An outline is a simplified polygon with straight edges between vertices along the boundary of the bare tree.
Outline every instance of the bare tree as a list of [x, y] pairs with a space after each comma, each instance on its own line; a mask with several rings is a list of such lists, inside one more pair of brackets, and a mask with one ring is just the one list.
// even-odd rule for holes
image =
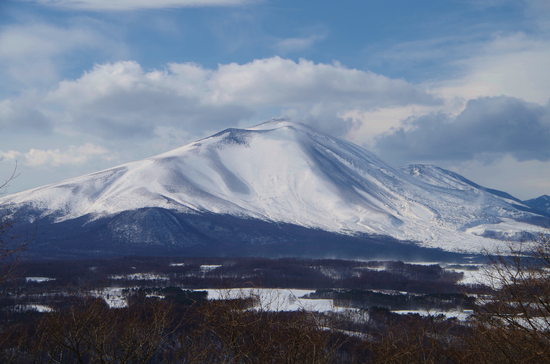
[[472, 337], [472, 346], [477, 346], [479, 355], [479, 362], [522, 363], [550, 363], [550, 235], [548, 231], [539, 235], [535, 239], [510, 247], [509, 253], [492, 257], [487, 276], [495, 293], [492, 297], [479, 297], [479, 308], [474, 321], [476, 335]]
[[[14, 272], [14, 270], [19, 262], [26, 247], [28, 239], [20, 234], [14, 232], [14, 226], [15, 222], [9, 211], [0, 211], [0, 285], [6, 281]], [[10, 176], [0, 186], [0, 195], [5, 193], [10, 182], [18, 176], [17, 171], [17, 164], [16, 164]]]

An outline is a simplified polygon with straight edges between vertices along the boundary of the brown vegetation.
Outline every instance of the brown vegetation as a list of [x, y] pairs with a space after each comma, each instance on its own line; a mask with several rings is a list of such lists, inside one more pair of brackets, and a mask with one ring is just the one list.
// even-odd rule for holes
[[[31, 282], [3, 292], [0, 338], [0, 362], [6, 363], [250, 363], [550, 363], [550, 235], [544, 233], [535, 241], [517, 246], [505, 255], [492, 257], [488, 272], [493, 280], [492, 287], [487, 287], [460, 293], [453, 285], [459, 277], [455, 273], [444, 272], [439, 266], [415, 267], [399, 262], [385, 263], [386, 271], [371, 270], [369, 265], [380, 267], [380, 263], [364, 263], [324, 260], [296, 260], [234, 259], [233, 271], [227, 267], [208, 273], [202, 270], [198, 261], [190, 260], [183, 266], [171, 266], [170, 278], [153, 286], [137, 289], [127, 297], [128, 307], [110, 308], [102, 298], [95, 297], [86, 290], [81, 276], [71, 274], [68, 281], [58, 280], [56, 284], [70, 284], [82, 290], [76, 294], [63, 291], [40, 298], [49, 302], [52, 312], [14, 314], [20, 296], [38, 297], [40, 292]], [[190, 285], [226, 283], [231, 279], [237, 283], [256, 274], [267, 281], [298, 287], [317, 283], [333, 288], [340, 285], [342, 289], [320, 290], [315, 294], [329, 294], [341, 305], [360, 309], [349, 314], [319, 313], [304, 310], [285, 312], [263, 307], [255, 292], [236, 298], [227, 296], [215, 301], [207, 301], [204, 294], [170, 285], [187, 278]], [[404, 300], [401, 296], [384, 295], [371, 289], [399, 289], [414, 293], [416, 304], [445, 308], [449, 305], [473, 305], [474, 314], [466, 323], [440, 316], [398, 315], [387, 310]], [[96, 267], [97, 261], [74, 265], [75, 271], [93, 275], [104, 268], [104, 284], [122, 284], [119, 279], [109, 278], [108, 274], [120, 274], [122, 269]], [[4, 281], [13, 271], [10, 256], [19, 252], [19, 246], [9, 243], [2, 257], [10, 268], [3, 273]], [[43, 263], [42, 268], [63, 276], [57, 263]], [[129, 260], [122, 270], [126, 275], [135, 271], [135, 260]], [[0, 230], [0, 242], [12, 241], [7, 232]], [[149, 272], [161, 262], [147, 261]], [[369, 307], [374, 301], [385, 307]]]
[[[26, 246], [29, 240], [27, 236], [23, 236], [19, 233], [13, 233], [13, 229], [15, 221], [4, 213], [0, 212], [0, 285], [4, 283], [8, 278], [13, 276], [14, 271], [21, 259]], [[13, 171], [9, 178], [0, 185], [0, 196], [4, 193], [10, 182], [17, 177], [17, 167], [14, 167]]]

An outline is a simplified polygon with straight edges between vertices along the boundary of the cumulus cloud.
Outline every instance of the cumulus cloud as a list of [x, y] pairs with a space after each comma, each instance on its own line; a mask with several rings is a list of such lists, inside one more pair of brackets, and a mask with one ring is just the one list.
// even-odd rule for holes
[[444, 113], [434, 113], [416, 118], [410, 118], [400, 127], [378, 138], [376, 146], [382, 156], [398, 163], [407, 163], [415, 161], [451, 161], [462, 162], [481, 158], [487, 162], [509, 155], [519, 161], [537, 160], [542, 161], [550, 161], [550, 106], [543, 106], [512, 97], [499, 96], [501, 97], [488, 97], [469, 100], [464, 110], [455, 119]]
[[108, 159], [110, 158], [108, 150], [100, 146], [97, 146], [91, 143], [87, 143], [81, 146], [70, 145], [68, 149], [63, 151], [59, 149], [51, 150], [43, 150], [31, 148], [28, 152], [24, 153], [12, 150], [6, 152], [0, 151], [0, 157], [13, 160], [18, 160], [24, 157], [24, 165], [33, 167], [40, 166], [51, 166], [56, 167], [64, 165], [75, 165], [82, 164], [89, 161], [92, 158], [102, 157]]
[[345, 68], [338, 63], [330, 64], [319, 64], [303, 59], [297, 63], [291, 60], [274, 57], [267, 59], [257, 60], [244, 65], [232, 64], [220, 66], [215, 75], [208, 82], [215, 91], [216, 99], [227, 101], [251, 102], [257, 105], [263, 105], [276, 103], [287, 105], [311, 104], [316, 102], [361, 105], [366, 108], [415, 103], [424, 104], [438, 104], [435, 98], [405, 81], [392, 79], [371, 72]]
[[236, 6], [251, 3], [253, 0], [20, 0], [18, 1], [32, 2], [47, 6], [80, 10], [103, 11], [120, 11], [129, 10], [154, 9], [192, 7], [225, 6]]
[[10, 150], [5, 152], [4, 151], [0, 151], [0, 160], [6, 159], [11, 160], [16, 160], [20, 157], [22, 153], [19, 152], [14, 150]]
[[[97, 65], [77, 79], [62, 81], [52, 90], [44, 94], [5, 100], [0, 104], [0, 112], [9, 113], [11, 124], [16, 125], [16, 120], [71, 135], [77, 133], [97, 136], [106, 139], [152, 138], [163, 127], [184, 129], [191, 136], [202, 136], [205, 131], [216, 131], [224, 127], [248, 124], [253, 117], [260, 121], [277, 115], [312, 124], [321, 130], [343, 136], [352, 126], [352, 120], [340, 117], [346, 112], [355, 109], [367, 110], [377, 108], [416, 104], [425, 105], [438, 105], [440, 100], [408, 83], [368, 72], [347, 68], [339, 64], [318, 64], [303, 59], [298, 62], [278, 57], [274, 57], [241, 64], [219, 65], [217, 69], [208, 69], [193, 63], [169, 64], [166, 69], [145, 71], [137, 62], [129, 61]], [[29, 105], [26, 111], [13, 105]], [[35, 113], [28, 116], [25, 112]]]
[[252, 112], [247, 107], [233, 103], [213, 102], [205, 89], [205, 75], [209, 72], [196, 65], [184, 65], [180, 68], [173, 65], [179, 72], [165, 71], [155, 71], [145, 72], [137, 62], [120, 62], [113, 64], [98, 65], [77, 80], [61, 82], [58, 88], [47, 95], [44, 99], [46, 107], [62, 107], [63, 113], [59, 120], [64, 127], [108, 139], [127, 138], [149, 139], [155, 135], [155, 129], [160, 126], [175, 125], [197, 131], [206, 128], [217, 129], [227, 123], [234, 124], [240, 119], [249, 117]]

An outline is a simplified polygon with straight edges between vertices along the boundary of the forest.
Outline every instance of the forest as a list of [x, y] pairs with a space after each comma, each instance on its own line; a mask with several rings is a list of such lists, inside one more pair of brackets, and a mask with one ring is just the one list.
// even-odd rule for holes
[[[547, 235], [541, 235], [538, 240], [515, 247], [505, 255], [488, 256], [486, 265], [411, 264], [399, 261], [361, 261], [326, 259], [301, 259], [162, 257], [127, 257], [65, 261], [25, 261], [24, 254], [14, 261], [5, 258], [0, 301], [0, 361], [4, 363], [519, 363], [542, 363], [550, 361], [548, 324], [550, 305], [549, 272], [550, 266], [550, 242]], [[263, 296], [268, 289], [276, 295], [288, 292], [308, 292], [293, 299], [297, 302], [330, 301], [330, 309], [314, 310], [303, 307], [273, 309]], [[465, 272], [473, 272], [484, 277], [482, 284], [463, 281]], [[217, 291], [216, 300], [209, 296]]]

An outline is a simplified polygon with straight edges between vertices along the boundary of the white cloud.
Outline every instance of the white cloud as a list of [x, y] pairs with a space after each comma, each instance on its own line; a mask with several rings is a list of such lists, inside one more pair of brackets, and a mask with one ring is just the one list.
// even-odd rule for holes
[[92, 158], [96, 158], [100, 156], [105, 159], [110, 160], [109, 151], [103, 147], [94, 145], [90, 143], [87, 143], [78, 147], [73, 145], [69, 146], [67, 150], [63, 151], [59, 149], [51, 150], [43, 150], [31, 148], [28, 152], [24, 153], [12, 150], [6, 152], [0, 151], [0, 157], [12, 160], [17, 160], [24, 157], [24, 165], [33, 167], [40, 166], [50, 166], [57, 167], [65, 165], [75, 165], [82, 164], [89, 161]]
[[384, 108], [364, 111], [366, 110], [355, 109], [342, 113], [339, 117], [345, 120], [351, 120], [354, 125], [346, 136], [347, 139], [359, 145], [362, 145], [370, 149], [374, 148], [376, 143], [376, 138], [380, 135], [391, 131], [400, 127], [408, 127], [402, 122], [411, 117], [418, 117], [423, 116], [440, 109], [440, 106], [409, 105], [405, 106]]
[[[303, 59], [298, 62], [276, 57], [241, 64], [219, 65], [217, 69], [207, 69], [193, 63], [179, 64], [169, 64], [166, 70], [144, 71], [138, 63], [131, 61], [98, 65], [75, 80], [64, 80], [53, 90], [45, 94], [33, 96], [32, 103], [27, 101], [27, 96], [2, 102], [10, 107], [12, 120], [26, 120], [23, 110], [47, 117], [42, 126], [50, 124], [53, 132], [71, 135], [82, 133], [107, 139], [153, 138], [160, 127], [177, 127], [186, 131], [192, 136], [203, 136], [205, 132], [240, 124], [254, 116], [261, 120], [280, 115], [286, 115], [298, 120], [308, 122], [323, 130], [343, 135], [351, 126], [347, 120], [340, 118], [341, 114], [354, 109], [367, 110], [383, 107], [412, 105], [439, 105], [439, 100], [402, 80], [395, 80], [369, 72], [346, 68], [339, 64], [317, 64]], [[10, 106], [17, 104], [29, 105], [26, 109], [16, 109]]]
[[67, 164], [77, 164], [81, 163], [85, 161], [86, 157], [81, 155], [76, 156], [71, 153], [62, 153], [59, 149], [53, 150], [42, 150], [32, 149], [27, 153], [25, 153], [25, 157], [28, 165], [32, 166], [36, 166], [48, 164], [48, 165], [57, 166]]
[[0, 160], [5, 159], [3, 158], [10, 160], [16, 160], [20, 157], [22, 153], [19, 152], [14, 150], [10, 150], [6, 152], [4, 152], [0, 150]]
[[259, 105], [271, 105], [275, 104], [288, 105], [310, 104], [320, 102], [347, 105], [361, 105], [365, 108], [370, 108], [391, 105], [401, 105], [414, 103], [437, 104], [436, 99], [405, 81], [392, 79], [370, 72], [346, 68], [338, 63], [330, 64], [315, 63], [301, 58], [298, 63], [288, 59], [275, 57], [254, 61], [243, 65], [235, 64], [221, 65], [208, 83], [213, 92], [212, 96], [217, 100], [223, 102], [244, 102]]
[[[472, 179], [478, 183], [494, 188], [501, 188], [508, 192], [518, 193], [519, 185], [523, 187], [522, 197], [528, 198], [536, 197], [535, 193], [542, 191], [549, 183], [544, 183], [543, 176], [548, 176], [549, 172], [541, 173], [536, 169], [542, 167], [550, 171], [550, 106], [543, 106], [514, 98], [502, 96], [498, 97], [486, 97], [468, 101], [466, 108], [455, 118], [440, 112], [417, 117], [411, 117], [404, 122], [404, 127], [396, 128], [376, 138], [376, 148], [384, 160], [396, 164], [423, 163], [434, 163], [445, 168], [456, 169], [460, 173], [475, 174], [480, 176]], [[492, 171], [497, 167], [510, 170], [509, 172], [490, 175], [482, 172], [483, 166]], [[505, 182], [494, 183], [494, 179], [500, 174], [511, 179]], [[518, 171], [531, 171], [524, 174]], [[521, 178], [522, 174], [529, 177]], [[510, 177], [515, 173], [515, 178]]]
[[34, 2], [42, 5], [63, 8], [79, 10], [104, 11], [122, 11], [129, 10], [154, 9], [193, 7], [226, 6], [238, 6], [253, 2], [250, 0], [20, 0], [18, 1]]
[[550, 40], [527, 35], [523, 33], [496, 36], [489, 42], [482, 49], [477, 55], [454, 62], [455, 66], [461, 70], [459, 77], [425, 85], [427, 87], [447, 98], [454, 97], [460, 97], [466, 100], [486, 96], [496, 96], [503, 95], [521, 98], [527, 101], [545, 104], [550, 98]]

